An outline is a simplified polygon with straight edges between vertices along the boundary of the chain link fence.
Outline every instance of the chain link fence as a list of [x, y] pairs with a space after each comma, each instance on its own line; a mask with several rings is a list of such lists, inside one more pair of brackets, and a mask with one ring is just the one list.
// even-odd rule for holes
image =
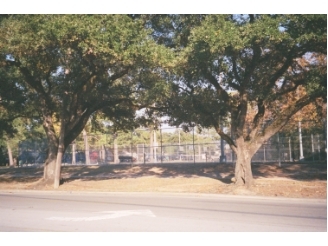
[[[218, 139], [208, 141], [209, 134], [206, 138], [193, 130], [184, 134], [184, 139], [180, 139], [181, 129], [172, 129], [168, 134], [169, 129], [162, 129], [157, 130], [139, 129], [125, 136], [124, 144], [117, 144], [117, 135], [102, 134], [98, 135], [93, 134], [81, 135], [67, 149], [63, 158], [63, 165], [93, 165], [127, 163], [151, 163], [216, 162], [229, 162], [234, 163], [236, 157], [228, 145], [219, 139], [217, 134], [213, 135]], [[298, 130], [295, 133], [287, 136], [282, 133], [278, 133], [269, 139], [257, 152], [252, 158], [252, 162], [285, 162], [304, 161], [313, 162], [326, 160], [326, 136], [323, 134], [313, 133], [301, 134]], [[40, 165], [44, 164], [47, 154], [47, 149], [46, 140], [41, 141], [26, 141], [20, 142], [16, 148], [13, 148], [14, 158], [18, 166]], [[151, 136], [142, 143], [135, 135], [136, 131], [143, 132], [142, 134]], [[163, 143], [163, 135], [168, 136], [169, 133], [171, 139], [179, 140], [169, 143]]]

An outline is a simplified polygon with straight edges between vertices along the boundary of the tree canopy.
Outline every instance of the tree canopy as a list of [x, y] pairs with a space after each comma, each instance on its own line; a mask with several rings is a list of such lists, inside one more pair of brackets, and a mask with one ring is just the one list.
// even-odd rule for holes
[[[43, 126], [47, 135], [49, 148], [48, 159], [45, 167], [45, 178], [54, 178], [54, 167], [58, 148], [62, 154], [67, 146], [74, 140], [83, 129], [91, 115], [102, 110], [118, 127], [132, 121], [138, 108], [144, 106], [138, 103], [138, 92], [142, 93], [146, 84], [153, 84], [161, 77], [161, 73], [169, 66], [170, 50], [162, 46], [156, 44], [144, 27], [143, 19], [133, 19], [126, 15], [12, 15], [1, 21], [0, 33], [1, 72], [12, 77], [10, 87], [23, 91], [24, 99], [28, 99], [31, 106], [39, 115], [43, 122]], [[60, 133], [55, 131], [54, 124], [57, 120], [60, 124]], [[143, 75], [143, 81], [136, 75]], [[14, 74], [18, 78], [12, 78]]]
[[[90, 118], [109, 118], [115, 130], [131, 128], [154, 121], [154, 116], [170, 116], [169, 121], [173, 126], [182, 124], [203, 127], [214, 127], [216, 131], [230, 146], [237, 156], [235, 175], [236, 184], [252, 184], [251, 158], [265, 141], [282, 128], [300, 110], [308, 105], [318, 105], [326, 102], [327, 81], [326, 76], [327, 30], [327, 15], [247, 15], [8, 15], [0, 17], [0, 105], [1, 109], [0, 124], [10, 133], [10, 120], [23, 114], [41, 121], [47, 137], [49, 150], [45, 168], [45, 179], [59, 181], [61, 158], [67, 147], [82, 131]], [[147, 108], [145, 117], [136, 118], [135, 111], [142, 108]], [[223, 130], [223, 125], [230, 125], [230, 134]], [[55, 131], [56, 123], [61, 127]]]
[[[171, 124], [199, 124], [205, 127], [214, 127], [219, 135], [226, 141], [237, 155], [237, 163], [235, 172], [237, 184], [252, 183], [252, 176], [250, 162], [251, 158], [265, 141], [282, 128], [294, 114], [307, 105], [319, 99], [326, 101], [327, 82], [326, 75], [327, 20], [326, 15], [208, 15], [200, 25], [192, 30], [186, 47], [182, 51], [176, 69], [176, 75], [173, 81], [171, 93], [171, 99], [166, 102], [167, 114], [171, 116]], [[300, 85], [307, 91], [292, 101], [287, 99], [296, 94]], [[223, 131], [222, 121], [231, 125], [231, 135]]]

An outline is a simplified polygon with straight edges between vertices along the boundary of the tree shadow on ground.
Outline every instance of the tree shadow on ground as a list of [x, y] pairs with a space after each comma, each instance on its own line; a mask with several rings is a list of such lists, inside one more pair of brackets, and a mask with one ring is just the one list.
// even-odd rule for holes
[[327, 162], [321, 162], [315, 163], [311, 162], [305, 163], [299, 162], [301, 163], [282, 163], [279, 165], [278, 163], [258, 164], [253, 164], [253, 174], [254, 178], [264, 177], [268, 178], [275, 177], [279, 177], [302, 181], [321, 180], [327, 180]]
[[183, 163], [175, 164], [170, 163], [166, 164], [129, 164], [107, 165], [95, 166], [91, 167], [85, 166], [81, 169], [73, 167], [67, 167], [63, 168], [63, 172], [68, 172], [62, 176], [65, 182], [69, 182], [78, 179], [82, 181], [117, 179], [135, 179], [150, 176], [161, 178], [173, 178], [182, 177], [187, 178], [206, 177], [218, 180], [228, 184], [231, 183], [231, 179], [233, 176], [233, 165], [227, 165], [223, 168], [218, 163], [205, 163], [199, 164]]
[[38, 180], [43, 177], [43, 171], [44, 171], [43, 167], [37, 166], [31, 166], [29, 167], [8, 167], [0, 168], [0, 183], [14, 183], [16, 182], [21, 183], [25, 183], [34, 182]]
[[[62, 166], [62, 182], [67, 183], [75, 180], [88, 181], [92, 181], [114, 179], [135, 179], [150, 176], [161, 178], [173, 178], [182, 177], [186, 178], [205, 177], [218, 180], [226, 184], [232, 184], [231, 178], [234, 176], [234, 165], [231, 163], [159, 163], [155, 164], [115, 164], [86, 166], [78, 165]], [[327, 162], [323, 163], [281, 163], [281, 166], [277, 163], [254, 163], [252, 167], [254, 179], [262, 177], [269, 178], [279, 177], [297, 180], [309, 181], [314, 180], [327, 180]], [[23, 183], [28, 182], [33, 182], [42, 178], [43, 174], [43, 167], [23, 167], [19, 168], [0, 168], [0, 182], [6, 183], [15, 182]]]

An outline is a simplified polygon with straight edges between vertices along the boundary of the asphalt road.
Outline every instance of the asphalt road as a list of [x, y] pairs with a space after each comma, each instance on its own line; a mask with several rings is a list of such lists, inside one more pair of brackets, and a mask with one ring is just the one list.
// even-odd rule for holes
[[244, 196], [181, 194], [128, 193], [50, 192], [40, 191], [0, 191], [0, 231], [29, 232], [51, 231], [86, 232], [176, 232], [238, 232], [265, 231], [269, 232], [308, 231], [327, 231], [327, 205], [326, 200], [252, 197]]

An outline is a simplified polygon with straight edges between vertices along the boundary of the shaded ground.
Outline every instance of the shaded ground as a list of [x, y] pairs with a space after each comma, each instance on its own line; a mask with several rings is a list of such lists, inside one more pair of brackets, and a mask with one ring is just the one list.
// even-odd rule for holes
[[[320, 163], [282, 164], [280, 168], [278, 164], [253, 164], [253, 173], [255, 180], [254, 185], [249, 189], [234, 186], [231, 181], [233, 174], [234, 168], [232, 164], [221, 164], [211, 163], [189, 164], [185, 163], [171, 164], [133, 164], [89, 166], [66, 166], [62, 167], [62, 184], [58, 190], [61, 191], [95, 191], [118, 192], [177, 192], [200, 193], [223, 194], [232, 194], [287, 197], [300, 198], [327, 198], [327, 163]], [[43, 174], [43, 168], [31, 167], [23, 167], [19, 168], [0, 168], [0, 190], [14, 189], [25, 190], [53, 190], [52, 184], [44, 185], [39, 181]]]

